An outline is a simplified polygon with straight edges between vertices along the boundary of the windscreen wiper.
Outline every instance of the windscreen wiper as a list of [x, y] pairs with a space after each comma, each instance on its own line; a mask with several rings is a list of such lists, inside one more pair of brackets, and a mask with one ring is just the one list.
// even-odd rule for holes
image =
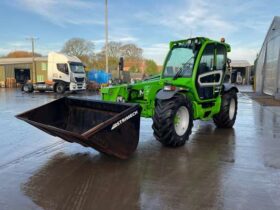
[[[184, 69], [183, 67], [179, 69], [174, 76], [173, 79], [174, 80], [181, 76], [182, 73]], [[184, 66], [191, 63], [189, 62], [195, 57], [191, 57], [184, 65]]]
[[175, 80], [180, 76], [183, 71], [183, 68], [180, 68], [176, 73], [173, 78], [173, 80]]

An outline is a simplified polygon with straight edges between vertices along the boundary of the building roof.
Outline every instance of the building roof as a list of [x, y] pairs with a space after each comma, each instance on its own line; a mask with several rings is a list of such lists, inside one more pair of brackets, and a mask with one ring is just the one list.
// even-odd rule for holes
[[[0, 65], [15, 64], [25, 64], [32, 63], [32, 57], [28, 57], [26, 58], [0, 58]], [[47, 56], [45, 57], [35, 57], [35, 61], [46, 61], [48, 60]]]
[[280, 32], [280, 16], [275, 16], [273, 19], [273, 20], [265, 37], [265, 39], [263, 43], [262, 47], [260, 51], [260, 53], [265, 46], [267, 42], [277, 36], [279, 36]]
[[246, 60], [232, 60], [230, 66], [233, 67], [248, 67], [252, 65]]

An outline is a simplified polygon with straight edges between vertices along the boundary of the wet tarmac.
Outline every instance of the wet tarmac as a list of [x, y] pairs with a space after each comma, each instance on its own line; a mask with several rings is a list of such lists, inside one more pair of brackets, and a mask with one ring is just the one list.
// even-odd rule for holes
[[[150, 119], [142, 119], [140, 141], [137, 151], [129, 160], [121, 160], [103, 155], [90, 148], [86, 148], [76, 144], [72, 144], [51, 136], [13, 117], [17, 114], [53, 100], [59, 97], [52, 93], [38, 94], [23, 94], [19, 91], [0, 89], [0, 210], [6, 210], [55, 209], [60, 210], [67, 209], [86, 209], [109, 210], [122, 209], [126, 210], [143, 209], [200, 209], [248, 209], [280, 209], [280, 107], [261, 106], [243, 94], [239, 94], [239, 107], [237, 119], [234, 129], [216, 129], [212, 122], [204, 122], [196, 121], [189, 141], [184, 147], [173, 149], [163, 147], [153, 138]], [[77, 94], [81, 97], [97, 98], [98, 96]]]

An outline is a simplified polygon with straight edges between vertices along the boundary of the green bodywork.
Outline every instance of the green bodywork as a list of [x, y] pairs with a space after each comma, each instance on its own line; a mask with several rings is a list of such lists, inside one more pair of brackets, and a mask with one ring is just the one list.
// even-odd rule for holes
[[[208, 99], [201, 99], [198, 94], [196, 85], [197, 75], [199, 64], [205, 48], [209, 44], [216, 44], [224, 45], [227, 52], [230, 52], [230, 46], [224, 42], [220, 42], [214, 41], [210, 39], [202, 37], [197, 38], [184, 40], [174, 41], [170, 42], [170, 51], [165, 60], [164, 64], [163, 69], [165, 69], [168, 57], [173, 47], [178, 45], [185, 44], [192, 42], [199, 42], [199, 48], [196, 54], [193, 65], [192, 74], [190, 77], [179, 77], [175, 79], [172, 77], [165, 77], [162, 71], [161, 75], [155, 76], [149, 79], [142, 81], [137, 82], [133, 84], [125, 84], [102, 88], [101, 91], [102, 96], [102, 100], [115, 102], [121, 99], [126, 102], [133, 103], [137, 103], [141, 105], [142, 109], [142, 117], [152, 117], [154, 113], [155, 105], [155, 101], [157, 93], [167, 85], [176, 87], [180, 89], [179, 93], [185, 95], [192, 102], [193, 108], [193, 115], [194, 119], [207, 120], [212, 119], [215, 114], [219, 113], [221, 105], [221, 94], [217, 94], [216, 98]], [[205, 105], [207, 104], [211, 104], [210, 106]], [[223, 73], [223, 78], [225, 75]]]

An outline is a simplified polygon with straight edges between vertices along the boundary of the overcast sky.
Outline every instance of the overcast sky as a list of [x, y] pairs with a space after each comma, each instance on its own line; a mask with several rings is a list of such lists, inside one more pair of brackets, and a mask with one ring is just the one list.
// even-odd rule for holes
[[[260, 0], [249, 1], [239, 0], [214, 0], [210, 1], [202, 0], [109, 0], [109, 40], [136, 44], [144, 49], [144, 57], [155, 59], [158, 64], [162, 64], [168, 49], [168, 41], [187, 38], [191, 36], [204, 36], [218, 40], [223, 36], [232, 47], [232, 52], [230, 56], [233, 59], [246, 59], [252, 63], [261, 46], [267, 31], [274, 16], [280, 15], [280, 4], [279, 0], [264, 1]], [[0, 5], [0, 56], [12, 50], [30, 50], [31, 46], [25, 37], [34, 36], [39, 38], [36, 44], [36, 49], [39, 53], [46, 54], [50, 51], [59, 51], [65, 41], [73, 37], [80, 37], [94, 42], [97, 52], [104, 43], [104, 0], [1, 0]]]

